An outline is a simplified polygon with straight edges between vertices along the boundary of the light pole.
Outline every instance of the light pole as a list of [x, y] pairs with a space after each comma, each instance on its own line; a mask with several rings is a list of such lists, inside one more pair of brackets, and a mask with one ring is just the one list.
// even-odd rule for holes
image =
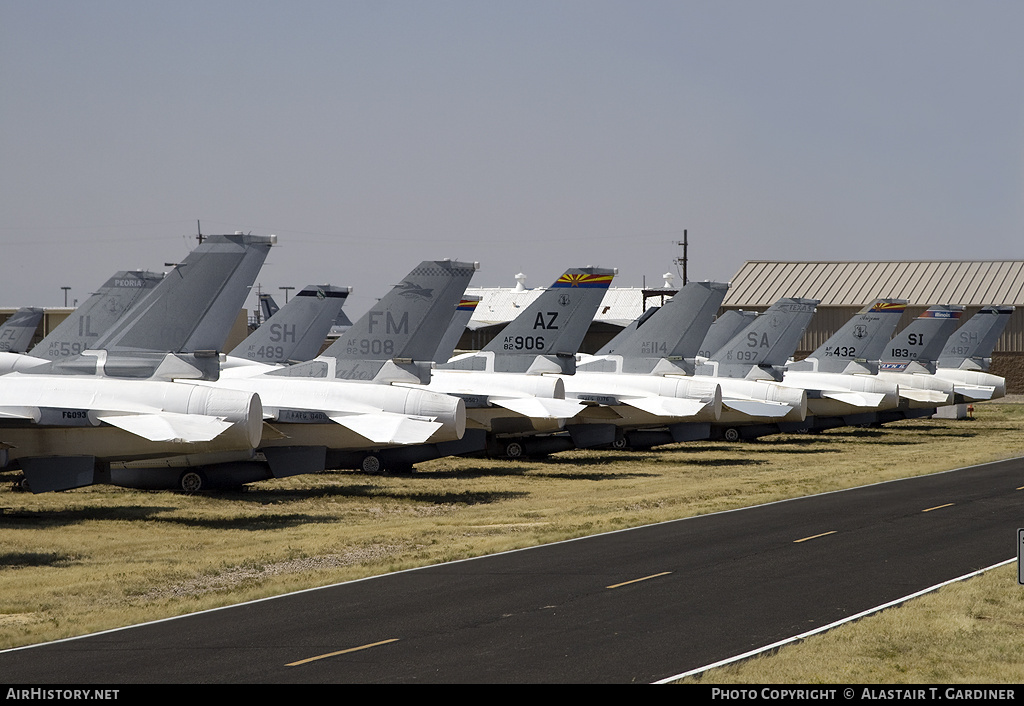
[[59, 287], [64, 291], [64, 303], [65, 309], [68, 305], [68, 291], [72, 288], [69, 286], [63, 286]]
[[293, 290], [296, 288], [293, 286], [281, 286], [278, 288], [285, 291], [285, 302], [287, 305], [288, 301], [289, 290]]

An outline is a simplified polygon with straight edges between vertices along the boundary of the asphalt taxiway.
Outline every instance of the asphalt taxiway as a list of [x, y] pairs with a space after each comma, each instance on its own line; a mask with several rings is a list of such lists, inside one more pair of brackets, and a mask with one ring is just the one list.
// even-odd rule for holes
[[773, 643], [1016, 556], [1016, 530], [1024, 521], [1024, 458], [637, 528], [501, 554], [396, 573], [114, 631], [0, 653], [0, 673], [18, 683], [255, 683], [556, 682], [600, 683], [651, 682]]

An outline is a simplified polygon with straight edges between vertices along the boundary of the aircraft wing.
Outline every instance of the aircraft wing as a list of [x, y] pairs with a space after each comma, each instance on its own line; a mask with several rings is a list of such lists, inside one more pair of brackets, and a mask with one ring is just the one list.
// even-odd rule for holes
[[375, 443], [388, 444], [415, 444], [424, 443], [439, 429], [443, 426], [440, 422], [431, 421], [426, 418], [414, 418], [404, 415], [380, 412], [380, 413], [347, 414], [343, 413], [327, 413], [330, 419]]
[[785, 417], [794, 407], [782, 403], [766, 401], [746, 399], [732, 399], [722, 398], [723, 405], [740, 412], [751, 416], [760, 417], [778, 418]]
[[493, 404], [510, 410], [526, 417], [539, 418], [567, 419], [573, 417], [588, 406], [580, 401], [550, 398], [532, 397], [501, 398], [489, 397], [488, 401]]
[[995, 387], [991, 386], [977, 386], [965, 384], [954, 384], [954, 392], [972, 400], [990, 400], [995, 392]]
[[657, 396], [628, 398], [620, 396], [620, 401], [624, 404], [631, 406], [651, 414], [668, 417], [687, 417], [696, 415], [704, 409], [708, 403], [697, 399], [691, 399]]
[[917, 402], [925, 402], [944, 403], [948, 401], [948, 395], [942, 392], [933, 390], [916, 388], [905, 387], [901, 385], [899, 388], [899, 396]]
[[156, 412], [147, 414], [133, 414], [99, 413], [96, 419], [151, 441], [203, 442], [212, 440], [233, 425], [221, 418], [207, 415]]
[[885, 395], [878, 393], [851, 391], [822, 390], [821, 396], [827, 398], [836, 400], [856, 407], [877, 408], [885, 398]]

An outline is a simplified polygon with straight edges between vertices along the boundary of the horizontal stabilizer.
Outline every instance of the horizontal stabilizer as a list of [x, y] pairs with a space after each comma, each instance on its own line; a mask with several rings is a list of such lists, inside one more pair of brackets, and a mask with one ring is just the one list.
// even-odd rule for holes
[[584, 403], [573, 400], [533, 397], [509, 398], [501, 398], [491, 397], [487, 400], [493, 404], [510, 410], [526, 417], [535, 418], [567, 419], [573, 417], [586, 407]]
[[954, 391], [955, 393], [971, 400], [987, 400], [992, 399], [995, 392], [995, 386], [976, 386], [961, 384], [954, 384]]
[[734, 399], [723, 398], [723, 405], [732, 409], [751, 416], [759, 417], [780, 418], [784, 417], [792, 411], [793, 407], [786, 404], [774, 402], [756, 400]]
[[878, 393], [847, 391], [826, 391], [821, 391], [821, 396], [827, 398], [835, 400], [852, 406], [870, 408], [875, 408], [879, 406], [885, 398], [884, 394]]
[[375, 443], [386, 444], [411, 444], [424, 443], [443, 425], [439, 422], [411, 418], [403, 415], [383, 413], [372, 414], [354, 414], [350, 415], [331, 413], [329, 418]]
[[654, 415], [670, 417], [686, 417], [693, 416], [701, 412], [710, 402], [704, 402], [700, 400], [657, 396], [652, 397], [620, 398], [623, 403]]
[[205, 442], [213, 439], [233, 425], [218, 417], [204, 415], [161, 412], [150, 414], [118, 414], [102, 413], [96, 416], [101, 421], [151, 441]]
[[905, 387], [901, 385], [899, 388], [899, 393], [900, 397], [916, 402], [935, 403], [946, 403], [948, 400], [948, 395], [943, 392], [933, 390]]

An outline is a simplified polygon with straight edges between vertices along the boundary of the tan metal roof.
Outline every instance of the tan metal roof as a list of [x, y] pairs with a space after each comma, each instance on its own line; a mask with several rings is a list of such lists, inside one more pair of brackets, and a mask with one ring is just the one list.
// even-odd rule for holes
[[821, 306], [862, 306], [875, 297], [890, 297], [908, 299], [911, 305], [956, 304], [966, 306], [980, 306], [990, 304], [1024, 305], [1024, 261], [873, 261], [869, 262], [809, 261], [799, 262], [747, 261], [733, 278], [723, 306], [767, 307], [782, 297], [807, 297], [821, 300]]

